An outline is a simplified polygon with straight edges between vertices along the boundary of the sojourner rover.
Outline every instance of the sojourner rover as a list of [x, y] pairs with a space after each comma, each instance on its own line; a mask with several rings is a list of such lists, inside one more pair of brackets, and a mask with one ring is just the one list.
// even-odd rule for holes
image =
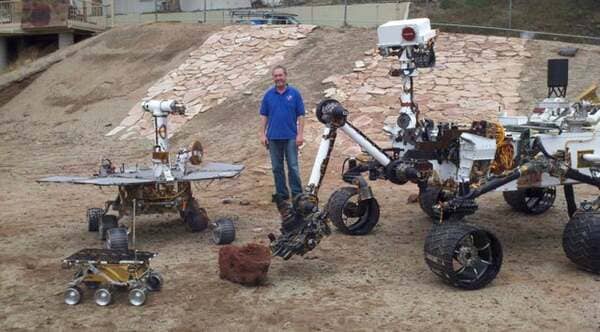
[[[391, 148], [381, 148], [348, 121], [348, 111], [336, 100], [325, 100], [317, 106], [316, 115], [325, 126], [320, 145], [305, 193], [295, 198], [292, 206], [284, 207], [282, 234], [278, 237], [270, 235], [273, 254], [287, 259], [296, 254], [302, 255], [315, 247], [323, 237], [330, 234], [329, 221], [341, 232], [352, 235], [368, 234], [379, 221], [379, 205], [363, 174], [367, 174], [370, 181], [382, 179], [401, 185], [410, 182], [417, 183], [420, 189], [420, 206], [435, 222], [426, 239], [424, 251], [425, 261], [432, 271], [450, 285], [464, 289], [479, 289], [491, 282], [499, 272], [502, 264], [502, 247], [500, 241], [492, 232], [476, 225], [465, 223], [463, 218], [477, 211], [476, 198], [491, 191], [503, 191], [506, 202], [516, 210], [531, 214], [541, 214], [551, 207], [556, 195], [556, 186], [563, 186], [570, 219], [563, 232], [563, 248], [568, 258], [581, 268], [600, 273], [600, 197], [591, 202], [584, 201], [577, 207], [572, 186], [580, 182], [600, 188], [600, 103], [592, 90], [574, 103], [566, 101], [567, 73], [566, 60], [549, 61], [549, 96], [528, 116], [500, 116], [498, 122], [475, 121], [469, 127], [451, 123], [434, 123], [431, 119], [420, 119], [418, 106], [413, 100], [413, 80], [419, 68], [432, 67], [435, 63], [434, 46], [436, 31], [431, 29], [428, 18], [388, 22], [378, 28], [380, 55], [399, 57], [400, 68], [389, 73], [401, 77], [403, 89], [400, 99], [401, 104], [397, 123], [383, 127], [391, 140]], [[318, 208], [318, 193], [338, 131], [342, 131], [362, 148], [362, 155], [347, 158], [342, 174], [343, 180], [352, 185], [338, 189], [332, 194], [323, 210]]]
[[187, 148], [180, 149], [177, 153], [174, 163], [170, 156], [167, 126], [168, 115], [185, 115], [185, 105], [173, 100], [151, 100], [142, 103], [141, 107], [153, 117], [155, 129], [155, 139], [151, 168], [127, 168], [123, 165], [119, 169], [108, 159], [102, 160], [98, 173], [93, 176], [54, 176], [37, 180], [43, 183], [47, 182], [81, 184], [100, 186], [116, 186], [118, 191], [117, 197], [113, 200], [107, 201], [104, 208], [90, 208], [87, 212], [88, 231], [98, 232], [100, 240], [106, 240], [107, 249], [128, 249], [128, 228], [119, 227], [119, 219], [130, 215], [134, 221], [137, 214], [151, 214], [169, 212], [178, 212], [191, 232], [201, 231], [210, 226], [213, 232], [213, 241], [218, 244], [227, 244], [235, 239], [235, 229], [232, 220], [223, 218], [210, 223], [205, 209], [201, 208], [192, 193], [192, 182], [237, 177], [245, 166], [211, 162], [202, 162], [204, 152], [200, 143], [196, 141]]

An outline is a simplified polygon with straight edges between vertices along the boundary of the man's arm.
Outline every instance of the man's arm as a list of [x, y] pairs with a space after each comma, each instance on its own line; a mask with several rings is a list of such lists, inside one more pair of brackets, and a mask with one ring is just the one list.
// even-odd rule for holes
[[296, 105], [297, 127], [297, 132], [296, 143], [298, 147], [302, 145], [304, 142], [303, 134], [304, 128], [304, 124], [305, 108], [304, 106], [303, 99], [300, 93], [298, 91], [298, 95], [296, 99]]
[[297, 146], [301, 146], [304, 142], [303, 136], [304, 126], [304, 115], [297, 117], [297, 124], [298, 130], [297, 134], [296, 141]]
[[266, 134], [268, 119], [269, 112], [268, 110], [266, 98], [266, 92], [265, 95], [262, 100], [259, 112], [260, 116], [259, 137], [259, 139], [262, 145], [266, 147], [267, 145], [267, 139]]
[[261, 115], [260, 116], [260, 124], [259, 135], [260, 141], [263, 146], [267, 146], [267, 141], [266, 132], [267, 122], [268, 120], [267, 116]]

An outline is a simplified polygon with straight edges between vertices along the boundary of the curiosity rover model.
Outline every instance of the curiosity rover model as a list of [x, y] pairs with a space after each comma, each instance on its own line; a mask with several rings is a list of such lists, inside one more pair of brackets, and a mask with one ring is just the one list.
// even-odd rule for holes
[[[400, 98], [401, 105], [396, 123], [383, 127], [391, 140], [391, 148], [381, 148], [348, 121], [348, 111], [336, 100], [325, 100], [317, 106], [316, 115], [325, 128], [306, 191], [296, 198], [284, 221], [281, 237], [271, 236], [271, 247], [274, 254], [287, 259], [296, 254], [302, 255], [316, 246], [322, 238], [330, 233], [328, 220], [341, 232], [352, 235], [367, 235], [379, 221], [379, 206], [363, 173], [371, 180], [383, 179], [399, 185], [410, 182], [417, 183], [420, 189], [420, 206], [435, 222], [425, 241], [425, 260], [433, 273], [452, 286], [464, 289], [479, 289], [490, 283], [499, 272], [502, 264], [502, 247], [499, 239], [491, 232], [479, 226], [465, 223], [463, 218], [477, 210], [476, 198], [491, 191], [502, 191], [508, 204], [515, 209], [529, 214], [541, 214], [553, 205], [558, 184], [563, 186], [570, 219], [563, 233], [563, 248], [568, 258], [581, 268], [598, 273], [600, 269], [600, 197], [592, 202], [583, 202], [577, 207], [572, 186], [580, 182], [600, 188], [600, 103], [591, 92], [573, 104], [565, 99], [567, 83], [567, 64], [563, 61], [549, 61], [549, 95], [529, 117], [501, 116], [498, 122], [477, 121], [466, 127], [451, 123], [434, 123], [431, 119], [420, 119], [418, 106], [413, 100], [413, 81], [418, 69], [435, 65], [434, 46], [436, 31], [431, 29], [428, 18], [388, 22], [378, 28], [380, 55], [399, 57], [400, 68], [390, 73], [401, 77], [403, 88]], [[318, 209], [318, 191], [339, 129], [362, 148], [362, 154], [345, 160], [341, 178], [352, 186], [340, 188], [332, 194], [323, 210]]]
[[37, 182], [48, 182], [82, 184], [101, 186], [116, 186], [118, 190], [117, 198], [107, 201], [104, 208], [91, 208], [87, 210], [88, 231], [97, 232], [100, 240], [106, 240], [106, 247], [110, 249], [128, 249], [128, 228], [119, 227], [119, 220], [125, 216], [131, 216], [134, 221], [137, 214], [151, 214], [169, 212], [178, 212], [191, 232], [201, 231], [210, 226], [212, 230], [214, 243], [225, 244], [232, 242], [236, 236], [233, 221], [225, 218], [219, 219], [210, 224], [205, 209], [201, 208], [192, 193], [192, 182], [234, 177], [240, 174], [245, 166], [211, 162], [202, 162], [204, 152], [201, 144], [197, 140], [187, 148], [183, 148], [178, 151], [174, 161], [170, 157], [167, 127], [167, 120], [169, 115], [185, 115], [185, 105], [173, 100], [150, 100], [142, 103], [141, 107], [153, 117], [155, 132], [155, 137], [151, 168], [125, 168], [124, 164], [118, 169], [109, 159], [103, 159], [98, 173], [91, 177], [73, 176], [54, 176], [41, 179]]

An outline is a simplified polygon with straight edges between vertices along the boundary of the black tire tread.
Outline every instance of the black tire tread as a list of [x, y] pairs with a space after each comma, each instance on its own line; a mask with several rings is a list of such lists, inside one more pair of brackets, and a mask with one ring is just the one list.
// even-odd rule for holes
[[151, 271], [149, 275], [147, 280], [146, 281], [146, 286], [149, 290], [153, 292], [160, 291], [162, 288], [164, 281], [161, 274], [155, 271]]
[[128, 236], [126, 228], [121, 228], [117, 227], [113, 228], [107, 230], [106, 241], [106, 245], [108, 249], [117, 250], [128, 250]]
[[[213, 239], [216, 245], [223, 245], [228, 244], [234, 241], [236, 234], [235, 230], [235, 226], [232, 220], [225, 218], [221, 218], [217, 220], [216, 219], [215, 223], [219, 229], [218, 236], [214, 233]], [[214, 231], [217, 232], [217, 230]]]
[[105, 240], [107, 231], [112, 228], [118, 227], [118, 220], [117, 216], [113, 215], [112, 215], [107, 214], [103, 215], [100, 221], [99, 232], [98, 237], [99, 235], [100, 240]]
[[369, 215], [364, 221], [358, 222], [350, 228], [344, 223], [343, 216], [343, 208], [346, 202], [353, 196], [358, 194], [358, 189], [355, 187], [342, 187], [335, 191], [330, 197], [326, 205], [329, 219], [330, 219], [335, 227], [342, 233], [350, 235], [365, 235], [371, 232], [378, 222], [379, 220], [379, 206], [377, 200], [373, 198], [370, 200]]
[[[458, 222], [456, 223], [445, 223], [433, 226], [426, 237], [424, 246], [425, 260], [431, 271], [439, 277], [446, 283], [455, 287], [468, 290], [473, 290], [482, 288], [495, 279], [501, 267], [499, 267], [494, 271], [483, 278], [474, 283], [465, 284], [455, 279], [452, 263], [455, 249], [459, 241], [468, 233], [482, 229], [474, 225]], [[499, 263], [501, 264], [502, 260], [501, 246], [500, 251]]]
[[208, 221], [209, 219], [205, 209], [200, 207], [196, 199], [192, 199], [189, 206], [184, 212], [184, 221], [187, 227], [190, 232], [199, 232], [205, 230], [208, 226]]
[[93, 232], [94, 232], [98, 231], [101, 218], [105, 211], [101, 208], [88, 208], [86, 214], [86, 219], [88, 223], [88, 231]]
[[[439, 199], [440, 189], [434, 186], [428, 186], [424, 189], [419, 191], [419, 204], [423, 212], [424, 212], [431, 218], [434, 223], [440, 223], [440, 215], [438, 212], [434, 211], [433, 206], [438, 203]], [[449, 211], [445, 211], [442, 215], [442, 221], [450, 219], [451, 214]]]
[[543, 208], [538, 210], [533, 210], [528, 206], [526, 202], [527, 194], [527, 189], [521, 189], [514, 191], [503, 191], [503, 197], [506, 202], [513, 210], [527, 214], [532, 215], [537, 215], [542, 214], [552, 207], [555, 200], [556, 194], [556, 189], [553, 187], [549, 187], [544, 189], [546, 189], [555, 191], [554, 195], [550, 203]]
[[593, 273], [600, 273], [600, 212], [588, 211], [590, 212], [577, 211], [571, 218], [564, 229], [563, 236], [563, 249], [568, 259], [570, 260], [580, 268]]

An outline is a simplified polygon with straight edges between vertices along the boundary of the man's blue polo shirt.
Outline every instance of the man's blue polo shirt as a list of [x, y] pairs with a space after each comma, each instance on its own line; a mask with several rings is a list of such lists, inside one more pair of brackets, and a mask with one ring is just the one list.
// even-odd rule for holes
[[261, 104], [260, 115], [266, 116], [268, 120], [267, 125], [267, 130], [266, 135], [268, 139], [295, 139], [297, 134], [297, 117], [305, 115], [304, 103], [298, 90], [293, 87], [288, 85], [283, 93], [279, 93], [275, 86], [266, 91]]

